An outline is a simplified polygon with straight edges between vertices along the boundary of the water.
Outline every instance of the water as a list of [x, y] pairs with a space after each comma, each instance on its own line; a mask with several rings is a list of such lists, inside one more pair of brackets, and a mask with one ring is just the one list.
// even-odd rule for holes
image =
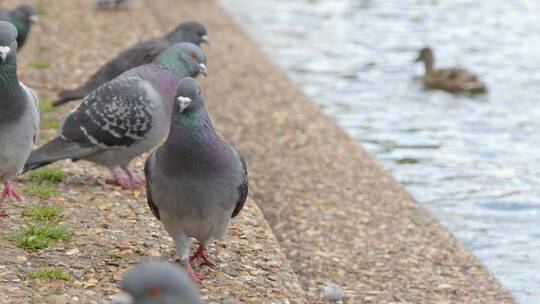
[[[223, 4], [280, 65], [286, 68], [293, 79], [349, 132], [382, 161], [419, 201], [425, 204], [437, 218], [465, 243], [522, 303], [540, 303], [540, 159], [538, 134], [540, 127], [540, 2], [533, 0], [508, 1], [446, 0], [419, 1], [415, 0], [374, 1], [366, 0], [221, 0]], [[417, 55], [417, 50], [427, 44], [434, 48], [438, 66], [464, 66], [478, 73], [489, 85], [490, 93], [482, 97], [455, 96], [442, 92], [424, 91], [418, 78], [423, 72], [421, 65], [411, 63]]]

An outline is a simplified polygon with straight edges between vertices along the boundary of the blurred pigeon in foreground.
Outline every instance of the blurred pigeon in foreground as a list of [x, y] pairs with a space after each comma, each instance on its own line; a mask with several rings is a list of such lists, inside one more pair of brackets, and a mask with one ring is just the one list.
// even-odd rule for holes
[[29, 33], [31, 29], [32, 23], [37, 22], [38, 18], [36, 10], [32, 5], [27, 4], [23, 4], [18, 6], [15, 10], [11, 11], [4, 9], [0, 9], [0, 20], [9, 22], [15, 26], [17, 30], [18, 34], [17, 39], [18, 46], [18, 50], [22, 49], [24, 45]]
[[30, 154], [35, 137], [39, 128], [39, 100], [34, 91], [18, 81], [16, 56], [17, 46], [16, 38], [17, 34], [16, 28], [8, 22], [0, 21], [0, 144], [0, 180], [4, 185], [4, 190], [0, 197], [0, 203], [9, 197], [21, 200], [20, 196], [14, 191], [10, 183], [13, 178], [22, 171], [25, 162]]
[[[213, 240], [223, 237], [227, 231], [231, 219], [239, 214], [247, 198], [248, 190], [248, 180], [245, 162], [242, 156], [216, 133], [209, 119], [198, 82], [192, 78], [185, 78], [180, 83], [173, 111], [169, 135], [165, 143], [153, 152], [146, 161], [145, 168], [147, 183], [147, 198], [150, 209], [157, 218], [161, 220], [165, 228], [172, 237], [178, 254], [185, 267], [187, 273], [196, 281], [207, 279], [204, 275], [196, 272], [192, 269], [191, 262], [201, 259], [205, 265], [212, 266], [205, 253], [205, 249]], [[200, 244], [196, 253], [188, 260], [188, 256], [191, 245], [190, 237], [196, 238]]]
[[177, 43], [184, 42], [189, 42], [198, 45], [202, 42], [208, 42], [205, 27], [198, 22], [193, 21], [180, 24], [177, 28], [164, 37], [158, 37], [140, 42], [122, 52], [117, 56], [103, 65], [97, 72], [93, 74], [85, 84], [73, 90], [63, 91], [59, 93], [59, 99], [54, 102], [53, 106], [59, 106], [70, 101], [82, 98], [97, 87], [116, 77], [122, 73], [132, 68], [152, 62], [162, 51]]
[[[187, 76], [195, 76], [201, 73], [206, 75], [205, 56], [196, 45], [189, 43], [181, 43], [173, 46], [162, 53], [153, 63], [135, 68], [92, 91], [83, 101], [80, 106], [69, 114], [62, 125], [59, 134], [52, 140], [31, 153], [23, 171], [31, 170], [63, 159], [82, 160], [90, 161], [106, 167], [110, 170], [114, 178], [113, 182], [125, 189], [132, 189], [145, 183], [136, 179], [128, 168], [132, 159], [156, 146], [168, 133], [175, 94], [180, 80]], [[128, 181], [116, 172], [119, 166], [128, 176]]]
[[165, 262], [151, 261], [138, 266], [127, 273], [120, 285], [120, 289], [124, 292], [114, 297], [113, 304], [202, 304], [199, 294], [186, 274], [181, 269], [174, 265]]
[[97, 8], [103, 10], [128, 9], [129, 8], [133, 1], [134, 0], [98, 0], [97, 3]]

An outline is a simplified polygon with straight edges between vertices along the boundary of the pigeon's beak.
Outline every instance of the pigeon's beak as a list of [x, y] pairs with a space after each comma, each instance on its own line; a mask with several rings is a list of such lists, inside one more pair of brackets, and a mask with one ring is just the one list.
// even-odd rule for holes
[[36, 15], [31, 15], [29, 19], [31, 23], [37, 23], [39, 20], [38, 16]]
[[177, 99], [179, 103], [180, 108], [180, 112], [183, 113], [186, 108], [192, 103], [192, 99], [188, 97], [183, 96], [179, 96]]
[[205, 43], [209, 45], [211, 45], [211, 43], [207, 35], [203, 35], [202, 37], [201, 35], [201, 42]]
[[7, 57], [10, 51], [10, 47], [6, 46], [0, 46], [0, 57], [2, 61], [2, 63], [5, 63]]
[[207, 69], [205, 64], [204, 63], [200, 63], [199, 67], [200, 66], [199, 72], [203, 75], [205, 76], [209, 75], [207, 73]]
[[134, 301], [133, 297], [129, 294], [125, 292], [121, 292], [121, 293], [116, 294], [111, 297], [112, 304], [133, 304], [134, 302]]

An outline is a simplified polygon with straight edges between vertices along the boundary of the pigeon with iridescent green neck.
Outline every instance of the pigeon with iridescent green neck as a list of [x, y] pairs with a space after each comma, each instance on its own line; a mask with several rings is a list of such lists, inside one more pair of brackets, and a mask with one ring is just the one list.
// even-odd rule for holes
[[17, 63], [16, 58], [17, 44], [16, 40], [17, 34], [16, 28], [8, 22], [0, 21], [0, 180], [4, 185], [4, 189], [0, 197], [0, 202], [11, 197], [21, 201], [20, 196], [13, 190], [11, 182], [14, 177], [21, 172], [30, 152], [39, 127], [39, 117], [38, 98], [35, 92], [20, 82], [17, 75]]
[[[206, 109], [198, 82], [192, 78], [186, 78], [181, 81], [173, 108], [171, 125], [169, 135], [165, 143], [153, 152], [146, 161], [145, 172], [147, 183], [147, 201], [152, 212], [160, 220], [174, 241], [177, 253], [184, 265], [186, 272], [197, 282], [207, 277], [193, 270], [191, 263], [200, 259], [205, 265], [213, 266], [205, 254], [206, 248], [212, 241], [223, 237], [227, 232], [231, 219], [237, 216], [243, 207], [248, 195], [248, 179], [246, 165], [243, 157], [230, 145], [225, 142], [214, 130]], [[196, 238], [199, 242], [199, 248], [192, 257], [188, 258], [191, 245], [190, 237]]]
[[0, 20], [9, 22], [13, 24], [16, 28], [18, 33], [17, 39], [18, 46], [18, 50], [22, 49], [29, 34], [33, 23], [37, 22], [37, 18], [38, 20], [36, 9], [32, 5], [26, 4], [20, 5], [12, 11], [5, 9], [0, 9]]
[[171, 32], [164, 37], [160, 37], [147, 40], [138, 43], [122, 52], [102, 66], [97, 72], [93, 74], [85, 84], [75, 89], [59, 92], [59, 98], [52, 105], [56, 107], [73, 100], [82, 98], [95, 88], [128, 70], [135, 67], [152, 62], [162, 51], [177, 43], [184, 42], [189, 42], [198, 45], [203, 42], [208, 42], [207, 33], [206, 28], [199, 22], [194, 21], [181, 24]]
[[[150, 64], [137, 67], [119, 76], [113, 80], [97, 88], [84, 98], [80, 106], [69, 114], [62, 124], [59, 134], [51, 141], [32, 152], [25, 166], [25, 172], [63, 159], [86, 160], [107, 167], [115, 178], [110, 182], [120, 185], [123, 189], [132, 189], [142, 185], [133, 175], [128, 167], [132, 159], [156, 146], [168, 133], [175, 94], [181, 79], [187, 76], [195, 76], [202, 72], [206, 76], [205, 55], [196, 45], [189, 43], [180, 43], [169, 48], [163, 52]], [[127, 174], [127, 180], [118, 173], [118, 167]]]

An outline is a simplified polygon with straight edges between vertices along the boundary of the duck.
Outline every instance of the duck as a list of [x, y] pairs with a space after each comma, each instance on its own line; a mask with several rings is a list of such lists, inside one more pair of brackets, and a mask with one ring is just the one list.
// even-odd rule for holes
[[425, 67], [425, 73], [422, 78], [424, 84], [427, 88], [443, 90], [452, 93], [460, 93], [481, 94], [487, 92], [487, 86], [474, 74], [462, 68], [450, 68], [436, 69], [434, 63], [435, 60], [432, 48], [426, 47], [421, 49], [418, 57], [414, 62], [423, 62]]

